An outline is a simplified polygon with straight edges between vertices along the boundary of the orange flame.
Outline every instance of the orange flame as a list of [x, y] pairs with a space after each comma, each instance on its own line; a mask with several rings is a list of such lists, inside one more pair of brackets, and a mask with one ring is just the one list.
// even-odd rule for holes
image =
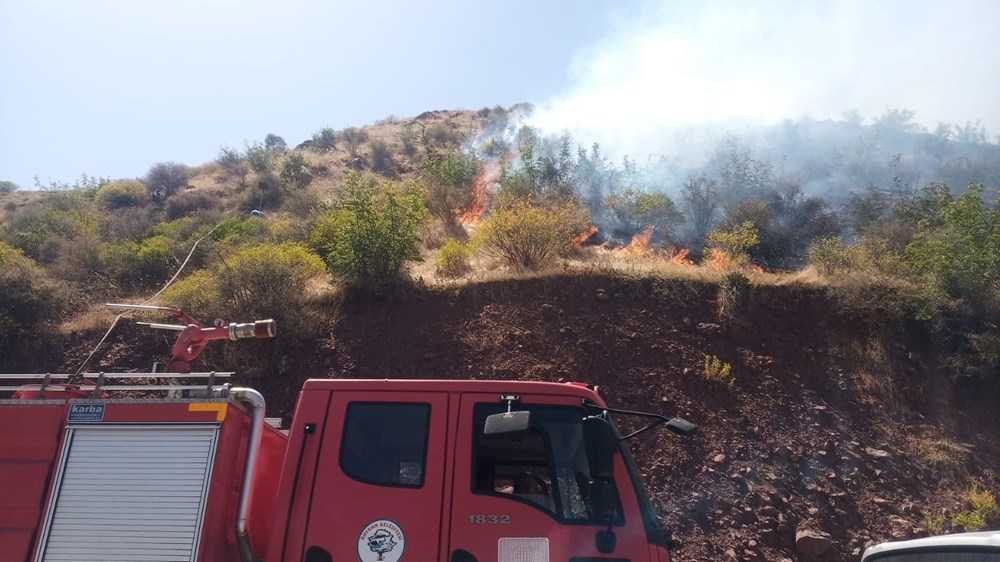
[[628, 245], [619, 250], [632, 255], [640, 256], [644, 256], [648, 254], [650, 249], [650, 243], [654, 230], [654, 226], [649, 226], [643, 231], [634, 235]]
[[687, 257], [690, 249], [684, 248], [677, 248], [673, 246], [668, 247], [669, 262], [676, 265], [692, 266], [695, 265], [693, 261]]
[[465, 224], [480, 224], [483, 215], [489, 207], [499, 179], [500, 171], [499, 163], [495, 161], [486, 162], [474, 182], [471, 192], [473, 200], [468, 207], [453, 209], [457, 222]]
[[598, 227], [591, 225], [587, 230], [574, 237], [573, 242], [573, 246], [579, 246], [588, 240], [588, 239], [599, 231]]
[[722, 271], [730, 269], [734, 266], [735, 261], [729, 253], [718, 247], [711, 247], [707, 256], [703, 259], [702, 264], [704, 266], [714, 270]]

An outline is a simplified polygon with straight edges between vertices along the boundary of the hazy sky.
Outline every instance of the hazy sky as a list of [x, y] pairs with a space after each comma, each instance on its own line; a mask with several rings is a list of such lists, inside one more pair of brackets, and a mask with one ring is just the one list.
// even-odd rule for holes
[[673, 125], [740, 116], [768, 120], [802, 116], [831, 117], [855, 107], [868, 117], [887, 107], [911, 107], [925, 125], [982, 118], [993, 136], [1000, 132], [1000, 0], [918, 1], [625, 2], [580, 0], [531, 1], [229, 0], [0, 0], [0, 177], [30, 188], [34, 179], [72, 181], [82, 173], [114, 177], [142, 176], [154, 161], [177, 161], [194, 165], [214, 159], [221, 145], [240, 147], [273, 131], [294, 146], [319, 128], [366, 124], [391, 113], [406, 117], [430, 109], [477, 108], [529, 100], [543, 108], [539, 123], [553, 130], [569, 128], [599, 140], [624, 143]]

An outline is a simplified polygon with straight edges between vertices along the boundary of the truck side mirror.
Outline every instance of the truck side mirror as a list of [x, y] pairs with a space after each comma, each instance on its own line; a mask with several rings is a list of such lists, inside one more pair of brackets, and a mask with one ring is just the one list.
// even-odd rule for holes
[[610, 480], [613, 476], [613, 459], [618, 446], [618, 439], [611, 424], [603, 418], [594, 416], [589, 416], [583, 419], [583, 433], [591, 478], [595, 480]]
[[525, 432], [530, 428], [530, 411], [513, 411], [489, 415], [485, 421], [484, 434], [490, 436], [512, 435]]

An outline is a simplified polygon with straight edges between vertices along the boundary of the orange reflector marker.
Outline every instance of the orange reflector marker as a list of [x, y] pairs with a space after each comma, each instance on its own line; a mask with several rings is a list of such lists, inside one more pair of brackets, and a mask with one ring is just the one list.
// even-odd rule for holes
[[218, 402], [200, 403], [197, 402], [188, 404], [188, 411], [193, 412], [205, 412], [216, 411], [216, 421], [221, 423], [224, 419], [227, 411], [228, 403], [224, 402]]

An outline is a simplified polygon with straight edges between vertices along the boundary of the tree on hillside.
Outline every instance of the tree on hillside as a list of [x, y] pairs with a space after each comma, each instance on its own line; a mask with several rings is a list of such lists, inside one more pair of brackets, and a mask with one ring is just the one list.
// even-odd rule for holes
[[332, 128], [328, 127], [324, 127], [313, 134], [311, 140], [311, 147], [317, 151], [324, 152], [334, 149], [336, 144], [336, 131]]
[[425, 161], [422, 178], [427, 190], [427, 209], [449, 226], [455, 225], [455, 209], [466, 209], [473, 201], [473, 185], [480, 171], [481, 163], [474, 155], [453, 151], [443, 152], [435, 151], [428, 154]]
[[264, 146], [267, 150], [279, 153], [284, 153], [287, 149], [287, 145], [285, 141], [281, 136], [271, 133], [269, 133], [264, 140]]
[[669, 196], [662, 190], [641, 191], [631, 187], [627, 187], [616, 193], [606, 196], [605, 205], [612, 216], [632, 231], [636, 231], [649, 227], [653, 227], [664, 236], [671, 237], [674, 226], [683, 220], [683, 215]]
[[249, 175], [250, 167], [245, 157], [237, 150], [227, 147], [222, 147], [216, 160], [221, 167], [223, 172], [220, 179], [223, 181], [235, 181], [238, 187], [242, 189], [246, 187], [247, 176]]
[[352, 157], [357, 157], [360, 146], [369, 140], [367, 132], [356, 127], [350, 127], [345, 129], [340, 133], [340, 137], [346, 145], [349, 153]]
[[708, 178], [704, 173], [697, 176], [689, 176], [688, 180], [682, 185], [682, 197], [685, 203], [685, 210], [693, 226], [694, 246], [701, 246], [704, 242], [708, 232], [713, 224], [721, 202], [719, 196], [717, 182]]
[[19, 186], [15, 183], [10, 181], [0, 181], [0, 193], [9, 193], [18, 190]]
[[187, 186], [188, 182], [193, 174], [191, 169], [186, 165], [174, 162], [162, 162], [152, 165], [146, 175], [144, 183], [151, 193], [162, 192], [163, 196], [170, 197], [179, 190]]

